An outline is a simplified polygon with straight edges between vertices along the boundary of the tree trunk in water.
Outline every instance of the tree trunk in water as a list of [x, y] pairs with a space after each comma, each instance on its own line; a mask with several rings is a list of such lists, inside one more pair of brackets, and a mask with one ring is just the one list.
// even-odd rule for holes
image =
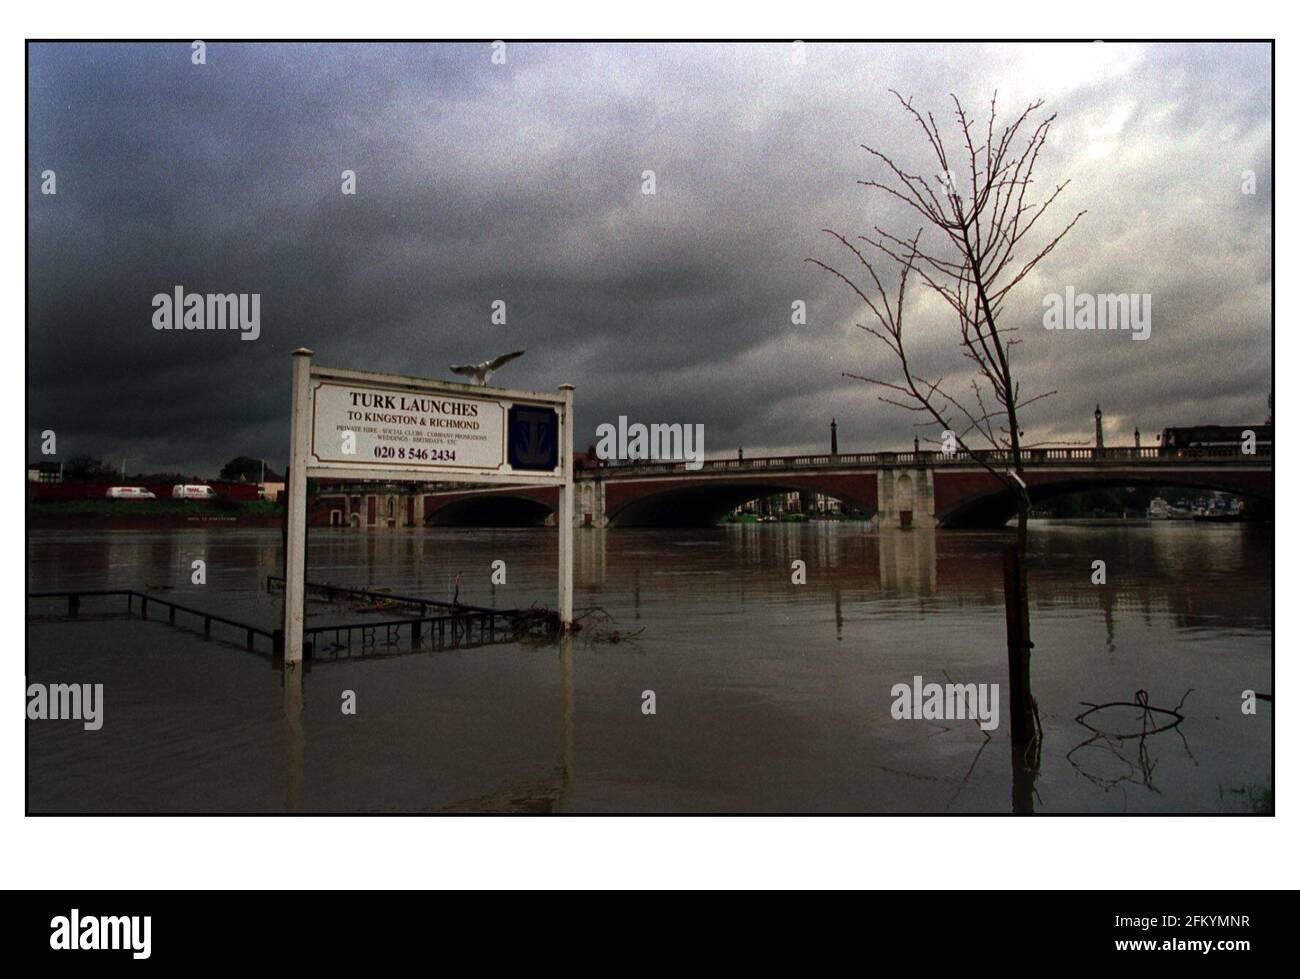
[[1030, 676], [1031, 641], [1026, 562], [1028, 501], [1023, 493], [1018, 500], [1017, 536], [1015, 545], [1008, 547], [1004, 556], [1004, 582], [1007, 628], [1009, 698], [1012, 742], [1023, 747], [1028, 745], [1035, 735], [1034, 708]]
[[1007, 622], [1009, 712], [1011, 729], [1012, 773], [1012, 809], [1014, 813], [1029, 814], [1033, 812], [1033, 789], [1036, 766], [1031, 763], [1032, 744], [1037, 733], [1030, 675], [1031, 643], [1026, 561], [1027, 543], [1028, 495], [1023, 491], [1018, 494], [1016, 543], [1007, 547], [1004, 556], [1004, 586]]

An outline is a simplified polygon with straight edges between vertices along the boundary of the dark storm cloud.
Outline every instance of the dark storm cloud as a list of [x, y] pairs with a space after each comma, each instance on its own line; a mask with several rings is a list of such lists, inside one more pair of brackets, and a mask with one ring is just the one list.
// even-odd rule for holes
[[[841, 371], [889, 376], [891, 365], [853, 325], [864, 317], [843, 288], [803, 259], [835, 255], [819, 229], [911, 228], [910, 218], [854, 182], [874, 174], [863, 141], [922, 165], [921, 144], [887, 89], [906, 92], [947, 121], [949, 90], [980, 109], [996, 87], [1004, 111], [1039, 96], [1059, 118], [1039, 172], [1045, 183], [1071, 178], [1059, 216], [1087, 208], [1088, 215], [1007, 306], [1025, 341], [1016, 351], [1026, 388], [1060, 390], [1027, 420], [1036, 438], [1086, 437], [1095, 401], [1107, 408], [1109, 436], [1204, 420], [1260, 421], [1270, 385], [1270, 53], [1265, 46], [808, 46], [806, 64], [792, 64], [789, 46], [509, 46], [507, 64], [493, 65], [486, 45], [209, 45], [206, 66], [191, 65], [188, 45], [36, 45], [29, 52], [29, 397], [32, 432], [57, 430], [61, 453], [127, 457], [131, 468], [211, 471], [235, 454], [285, 458], [289, 350], [310, 345], [322, 363], [445, 377], [447, 363], [528, 347], [500, 382], [545, 391], [567, 380], [578, 384], [578, 444], [606, 419], [705, 423], [708, 452], [781, 452], [823, 447], [832, 414], [848, 451], [910, 444], [910, 422]], [[1152, 293], [1152, 339], [1049, 333], [1040, 328], [1044, 293], [1076, 291]], [[233, 334], [154, 331], [150, 298], [179, 284], [191, 291], [262, 294], [262, 339], [245, 343]], [[933, 299], [919, 299], [911, 314], [935, 363], [952, 361], [949, 323]], [[58, 172], [58, 196], [39, 194], [40, 171]], [[342, 170], [357, 171], [357, 196], [340, 194]], [[808, 325], [790, 324], [792, 301], [808, 303]], [[490, 324], [491, 302], [507, 302], [508, 324]], [[1255, 171], [1259, 193], [1241, 194], [1242, 171]], [[642, 171], [655, 171], [657, 194], [641, 194]]]

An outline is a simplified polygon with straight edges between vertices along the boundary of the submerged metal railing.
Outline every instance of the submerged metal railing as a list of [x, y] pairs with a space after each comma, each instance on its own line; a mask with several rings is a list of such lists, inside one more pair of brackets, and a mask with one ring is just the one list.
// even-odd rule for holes
[[[305, 627], [304, 634], [307, 656], [319, 656], [343, 649], [351, 656], [354, 647], [376, 651], [402, 645], [410, 649], [423, 649], [426, 637], [431, 648], [509, 641], [519, 637], [520, 609], [497, 609], [309, 582], [308, 588], [331, 594], [344, 594], [386, 599], [421, 608], [420, 616], [377, 622], [343, 623]], [[70, 618], [79, 615], [83, 598], [125, 597], [127, 615], [135, 613], [137, 599], [140, 617], [148, 621], [151, 604], [167, 609], [169, 624], [176, 624], [177, 612], [203, 620], [204, 636], [211, 636], [214, 622], [243, 632], [247, 649], [256, 651], [256, 638], [268, 640], [271, 654], [283, 654], [284, 645], [282, 629], [268, 629], [212, 612], [202, 610], [134, 589], [82, 589], [30, 592], [27, 599], [64, 599]], [[425, 615], [429, 607], [450, 610], [440, 615]], [[275, 580], [283, 585], [283, 579], [268, 575], [268, 591]]]
[[28, 599], [67, 598], [69, 616], [75, 616], [79, 613], [82, 598], [97, 597], [125, 596], [127, 600], [127, 614], [133, 614], [135, 600], [139, 598], [141, 618], [148, 620], [149, 605], [155, 604], [168, 609], [168, 624], [175, 624], [177, 611], [202, 619], [204, 623], [204, 635], [211, 635], [213, 622], [232, 627], [245, 633], [247, 649], [255, 649], [255, 637], [263, 637], [271, 641], [273, 651], [280, 651], [276, 644], [281, 642], [276, 632], [214, 613], [200, 610], [134, 589], [87, 589], [82, 590], [34, 592], [27, 593]]
[[[423, 648], [425, 637], [433, 648], [466, 644], [488, 644], [518, 638], [519, 610], [493, 610], [486, 612], [467, 612], [431, 617], [411, 618], [375, 623], [353, 623], [304, 627], [304, 643], [311, 655], [319, 655], [334, 650], [346, 650], [350, 656], [355, 645], [364, 650], [406, 645], [411, 650]], [[332, 646], [328, 649], [323, 645], [326, 637], [333, 638]]]
[[[429, 607], [440, 607], [477, 612], [496, 612], [500, 610], [487, 607], [420, 597], [404, 596], [386, 592], [343, 586], [320, 582], [304, 582], [306, 591], [324, 594], [331, 600], [340, 595], [353, 595], [378, 600], [386, 600], [394, 603], [419, 607], [423, 616]], [[274, 585], [284, 588], [284, 576], [268, 575], [266, 589], [269, 593]]]
[[[317, 582], [304, 582], [307, 591], [325, 595], [331, 600], [339, 596], [353, 596], [411, 606], [420, 609], [420, 616], [389, 621], [310, 626], [304, 627], [304, 639], [315, 649], [317, 638], [332, 635], [335, 647], [351, 650], [354, 636], [359, 634], [362, 649], [379, 645], [379, 630], [383, 631], [384, 647], [400, 645], [405, 631], [410, 648], [420, 648], [425, 636], [441, 645], [473, 642], [476, 626], [480, 643], [496, 642], [499, 631], [503, 637], [515, 638], [521, 610], [501, 609]], [[283, 576], [267, 575], [267, 592], [275, 585], [283, 587]], [[447, 614], [428, 616], [429, 607], [451, 610]]]

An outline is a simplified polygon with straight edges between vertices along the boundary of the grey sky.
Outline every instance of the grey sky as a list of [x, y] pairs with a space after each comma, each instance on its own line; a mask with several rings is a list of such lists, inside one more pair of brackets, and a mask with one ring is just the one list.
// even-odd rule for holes
[[[1095, 401], [1106, 409], [1108, 440], [1129, 445], [1135, 423], [1149, 439], [1165, 424], [1262, 421], [1271, 379], [1271, 50], [1265, 45], [806, 45], [806, 63], [795, 64], [789, 45], [508, 45], [506, 64], [492, 65], [488, 45], [210, 45], [205, 66], [191, 65], [189, 45], [35, 45], [29, 48], [29, 458], [43, 428], [58, 431], [60, 455], [127, 456], [130, 469], [213, 471], [232, 455], [264, 456], [278, 467], [286, 457], [289, 350], [309, 345], [320, 363], [447, 378], [446, 366], [526, 346], [528, 354], [494, 379], [509, 386], [550, 390], [565, 380], [577, 384], [578, 444], [587, 444], [602, 421], [703, 422], [708, 455], [825, 449], [831, 416], [838, 417], [842, 452], [909, 446], [912, 420], [841, 371], [890, 376], [892, 364], [853, 323], [866, 321], [845, 288], [803, 260], [836, 255], [820, 229], [915, 231], [913, 219], [855, 181], [881, 173], [859, 145], [867, 141], [921, 167], [922, 138], [887, 91], [896, 88], [951, 126], [949, 91], [982, 114], [995, 88], [1005, 113], [1038, 96], [1059, 116], [1036, 176], [1053, 184], [1070, 177], [1057, 220], [1089, 212], [1009, 304], [1003, 321], [1023, 326], [1016, 367], [1027, 390], [1059, 389], [1024, 421], [1034, 441], [1089, 437]], [[1069, 286], [1081, 292], [1151, 292], [1155, 314], [1151, 340], [1043, 330], [1042, 296]], [[150, 299], [181, 284], [193, 292], [256, 292], [262, 295], [262, 336], [154, 331]], [[951, 316], [919, 291], [909, 315], [935, 364], [952, 360]], [[58, 195], [40, 194], [42, 170], [57, 171]], [[357, 195], [340, 194], [341, 170], [357, 171]], [[792, 301], [807, 302], [808, 324], [790, 323]], [[507, 302], [507, 325], [491, 324], [491, 303]], [[642, 171], [654, 170], [657, 194], [642, 194]], [[1244, 170], [1256, 173], [1257, 194], [1242, 194]]]

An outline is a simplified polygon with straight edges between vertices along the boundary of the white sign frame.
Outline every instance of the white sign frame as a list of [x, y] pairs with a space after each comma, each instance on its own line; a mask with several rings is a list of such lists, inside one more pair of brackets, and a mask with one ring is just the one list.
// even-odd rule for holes
[[[312, 366], [313, 351], [301, 348], [293, 352], [290, 428], [284, 606], [284, 660], [287, 668], [293, 668], [302, 660], [305, 591], [306, 487], [307, 478], [364, 479], [394, 481], [486, 483], [496, 485], [557, 486], [559, 493], [557, 520], [559, 535], [558, 604], [562, 629], [567, 629], [572, 621], [573, 531], [573, 442], [572, 425], [573, 385], [562, 384], [557, 394], [495, 388], [393, 374]], [[390, 464], [380, 461], [350, 463], [320, 458], [314, 451], [316, 392], [326, 385], [365, 386], [374, 392], [401, 394], [431, 394], [498, 404], [501, 408], [502, 456], [497, 468], [440, 463]], [[510, 467], [507, 446], [509, 409], [516, 404], [554, 409], [560, 418], [557, 443], [558, 465], [554, 471], [515, 471]]]

